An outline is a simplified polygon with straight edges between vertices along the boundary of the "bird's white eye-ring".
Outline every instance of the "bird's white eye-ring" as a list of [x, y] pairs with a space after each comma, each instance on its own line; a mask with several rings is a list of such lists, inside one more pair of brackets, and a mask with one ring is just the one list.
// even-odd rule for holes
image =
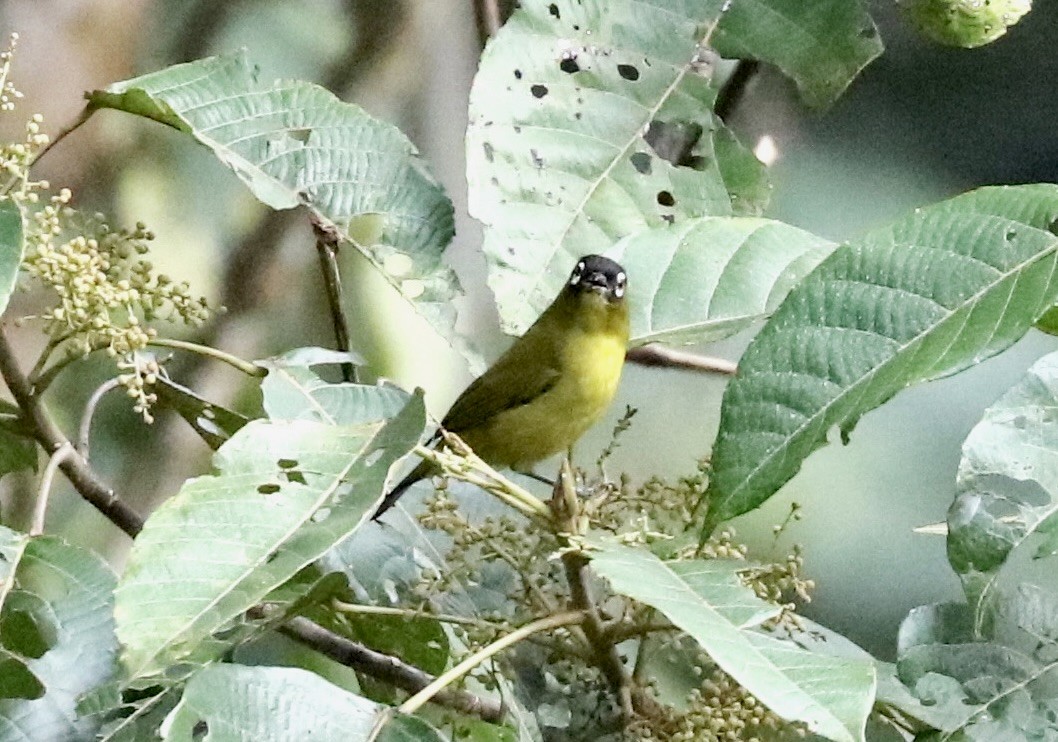
[[581, 279], [585, 266], [584, 262], [580, 261], [575, 267], [571, 275], [569, 282], [570, 287], [578, 285]]
[[616, 278], [614, 290], [614, 296], [617, 298], [622, 298], [625, 292], [627, 279], [625, 272], [619, 272]]

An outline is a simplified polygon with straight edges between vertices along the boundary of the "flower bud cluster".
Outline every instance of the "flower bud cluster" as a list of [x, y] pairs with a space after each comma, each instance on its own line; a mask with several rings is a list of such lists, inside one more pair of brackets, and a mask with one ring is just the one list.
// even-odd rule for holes
[[[51, 349], [62, 348], [68, 359], [103, 348], [114, 360], [123, 359], [119, 366], [124, 372], [119, 378], [135, 401], [135, 409], [150, 421], [149, 407], [157, 399], [148, 390], [158, 375], [158, 363], [152, 359], [144, 360], [136, 356], [159, 332], [150, 323], [159, 320], [199, 327], [211, 316], [207, 300], [193, 295], [188, 284], [157, 273], [147, 258], [148, 244], [155, 237], [141, 222], [131, 229], [113, 229], [102, 214], [86, 214], [72, 207], [69, 188], [51, 194], [49, 182], [30, 179], [30, 166], [50, 141], [41, 129], [43, 118], [36, 114], [27, 123], [23, 142], [0, 144], [0, 168], [6, 176], [6, 185], [0, 192], [0, 199], [10, 199], [22, 207], [24, 215], [23, 271], [53, 293], [55, 302], [37, 316], [22, 318], [41, 320]], [[8, 79], [17, 34], [12, 36], [9, 48], [0, 54], [0, 111], [11, 111], [20, 95]]]
[[84, 215], [69, 206], [70, 192], [65, 188], [44, 206], [31, 214], [27, 230], [23, 269], [54, 292], [57, 300], [55, 306], [40, 316], [46, 333], [55, 341], [69, 340], [83, 354], [102, 347], [113, 357], [125, 357], [145, 347], [158, 331], [145, 323], [159, 319], [182, 323], [194, 327], [202, 325], [210, 315], [207, 300], [192, 296], [187, 282], [176, 283], [164, 274], [155, 274], [152, 264], [145, 258], [152, 235], [141, 222], [132, 229], [112, 230], [101, 215]]
[[151, 391], [159, 376], [163, 372], [161, 366], [153, 355], [133, 352], [127, 360], [121, 360], [117, 361], [117, 367], [124, 372], [117, 377], [119, 382], [126, 388], [127, 395], [134, 400], [133, 410], [142, 416], [146, 423], [151, 424], [154, 420], [150, 411], [152, 406], [157, 400], [157, 395]]
[[800, 736], [806, 736], [802, 728], [793, 727], [762, 705], [754, 696], [723, 672], [716, 670], [700, 686], [689, 694], [687, 711], [675, 721], [673, 730], [665, 739], [669, 742], [697, 742], [701, 741], [732, 742], [759, 742], [763, 739], [773, 738], [780, 730], [793, 731]]

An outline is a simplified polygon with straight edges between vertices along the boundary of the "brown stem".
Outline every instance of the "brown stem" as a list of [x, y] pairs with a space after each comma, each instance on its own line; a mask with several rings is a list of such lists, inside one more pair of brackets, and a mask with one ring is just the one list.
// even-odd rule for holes
[[[316, 246], [335, 337], [337, 350], [347, 352], [351, 350], [349, 330], [341, 304], [342, 296], [341, 281], [336, 257], [339, 249], [340, 237], [335, 228], [312, 215], [310, 220], [316, 240]], [[356, 380], [355, 367], [350, 363], [343, 363], [341, 367], [344, 381], [351, 382]]]
[[[411, 693], [418, 693], [434, 681], [435, 677], [396, 658], [367, 648], [333, 633], [304, 617], [294, 617], [278, 629], [284, 634], [308, 646], [338, 662]], [[437, 703], [483, 719], [489, 722], [499, 722], [505, 717], [502, 705], [493, 700], [480, 697], [463, 690], [447, 688], [434, 695], [432, 700]]]
[[[624, 666], [614, 642], [609, 639], [597, 606], [592, 597], [588, 584], [590, 576], [588, 570], [589, 560], [579, 551], [566, 550], [561, 557], [570, 593], [570, 606], [575, 610], [583, 612], [585, 617], [581, 626], [596, 665], [603, 674], [617, 698], [623, 719], [627, 722], [634, 715], [631, 680]], [[553, 492], [551, 505], [558, 531], [575, 536], [583, 531], [578, 526], [581, 516], [574, 485], [574, 474], [568, 456], [563, 462]]]
[[475, 19], [479, 37], [482, 47], [493, 36], [497, 33], [502, 24], [502, 20], [499, 5], [499, 0], [474, 0]]
[[581, 554], [574, 552], [568, 552], [561, 556], [570, 590], [570, 601], [572, 608], [585, 612], [585, 619], [582, 626], [595, 655], [595, 661], [617, 697], [623, 717], [627, 720], [633, 716], [630, 678], [626, 672], [615, 644], [607, 640], [601, 617], [591, 595], [588, 585], [588, 560]]
[[[64, 446], [73, 446], [53, 420], [40, 399], [33, 391], [26, 377], [19, 366], [14, 351], [0, 326], [0, 372], [7, 384], [35, 438], [50, 457]], [[62, 459], [59, 468], [82, 496], [129, 536], [135, 537], [143, 526], [143, 518], [120, 499], [111, 487], [102, 481], [81, 454], [74, 451]]]
[[732, 375], [736, 373], [737, 365], [733, 362], [723, 359], [704, 356], [663, 346], [655, 343], [629, 349], [626, 354], [626, 361], [650, 367], [672, 368], [707, 373], [714, 373]]

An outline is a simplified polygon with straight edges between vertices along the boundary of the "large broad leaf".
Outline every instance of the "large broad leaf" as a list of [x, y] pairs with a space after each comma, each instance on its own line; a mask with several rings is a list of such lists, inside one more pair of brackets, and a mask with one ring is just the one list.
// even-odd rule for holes
[[1047, 533], [1040, 555], [1052, 555], [1058, 549], [1055, 540], [1058, 506], [1058, 354], [1052, 353], [1036, 363], [1022, 380], [987, 410], [965, 441], [958, 473], [958, 492], [948, 515], [948, 555], [953, 568], [961, 577], [970, 603], [983, 616], [982, 604], [991, 594], [1000, 571], [1013, 550], [1037, 533]]
[[795, 81], [805, 102], [813, 106], [824, 106], [834, 101], [868, 63], [880, 54], [883, 48], [876, 26], [859, 0], [733, 0], [714, 38], [714, 46], [723, 57], [755, 59], [773, 64]]
[[467, 146], [470, 213], [484, 223], [489, 279], [506, 329], [522, 331], [552, 299], [580, 255], [605, 252], [617, 239], [645, 228], [698, 216], [756, 212], [763, 204], [762, 167], [711, 112], [717, 91], [696, 60], [697, 46], [719, 15], [720, 1], [650, 3], [632, 0], [534, 2], [521, 7], [487, 46], [472, 88]]
[[983, 632], [974, 628], [978, 620], [969, 604], [946, 604], [923, 606], [911, 612], [900, 628], [898, 676], [919, 704], [899, 703], [900, 709], [943, 732], [943, 737], [991, 742], [1002, 739], [1049, 739], [1058, 731], [1054, 711], [1058, 701], [1058, 594], [1028, 584], [1004, 592]]
[[861, 415], [910, 384], [951, 373], [999, 352], [1017, 340], [1058, 297], [1058, 238], [1049, 230], [1058, 215], [1058, 187], [1049, 185], [984, 188], [928, 208], [839, 248], [791, 293], [740, 359], [739, 372], [726, 389], [722, 406], [720, 430], [714, 450], [706, 533], [718, 523], [759, 506], [798, 471], [804, 458], [825, 442], [828, 431], [836, 425], [847, 435]]
[[826, 656], [806, 651], [794, 644], [745, 630], [777, 615], [779, 607], [760, 600], [737, 576], [746, 564], [716, 560], [662, 561], [648, 551], [614, 544], [605, 539], [593, 539], [592, 569], [607, 579], [617, 592], [654, 607], [695, 640], [723, 670], [784, 720], [804, 722], [810, 731], [833, 740], [862, 740], [866, 719], [873, 702], [875, 681], [872, 663]]
[[[75, 704], [79, 695], [108, 680], [114, 671], [117, 646], [111, 612], [116, 577], [99, 556], [68, 544], [55, 537], [29, 537], [0, 527], [0, 671], [4, 676], [0, 686], [6, 691], [0, 695], [0, 741], [69, 742], [94, 739], [96, 721], [78, 717]], [[31, 692], [34, 681], [42, 686], [41, 693]], [[21, 678], [13, 689], [9, 684]]]
[[[160, 731], [165, 742], [190, 742], [194, 740], [212, 739], [281, 742], [354, 742], [368, 739], [380, 714], [386, 711], [385, 707], [337, 687], [313, 673], [295, 668], [214, 665], [204, 668], [191, 678], [181, 700], [166, 719]], [[382, 742], [406, 739], [440, 742], [444, 739], [421, 720], [398, 718], [389, 723], [379, 738]]]
[[774, 63], [795, 79], [810, 103], [831, 101], [881, 49], [873, 24], [857, 0], [824, 0], [808, 4], [793, 0], [752, 0], [730, 4], [720, 0], [606, 0], [535, 0], [523, 4], [486, 48], [471, 94], [471, 118], [467, 141], [470, 212], [485, 224], [485, 249], [490, 279], [506, 328], [522, 331], [553, 297], [578, 257], [589, 252], [604, 252], [620, 238], [644, 229], [706, 215], [751, 214], [760, 211], [769, 196], [761, 165], [737, 141], [712, 112], [717, 92], [711, 78], [716, 59], [710, 45], [725, 56], [758, 59]]
[[427, 172], [409, 141], [393, 126], [373, 118], [356, 106], [341, 101], [322, 87], [294, 80], [263, 84], [243, 53], [184, 64], [115, 84], [88, 94], [90, 110], [112, 108], [155, 120], [188, 134], [206, 146], [249, 187], [256, 197], [274, 209], [287, 209], [302, 205], [356, 246], [446, 339], [454, 340], [452, 298], [459, 292], [455, 274], [441, 265], [441, 256], [453, 234], [453, 208], [441, 188]]
[[190, 657], [203, 641], [353, 532], [366, 518], [381, 494], [391, 465], [413, 448], [426, 424], [421, 395], [414, 396], [395, 417], [340, 425], [311, 421], [255, 421], [243, 427], [214, 457], [218, 475], [191, 480], [150, 518], [135, 543], [117, 593], [115, 613], [124, 650], [123, 660], [130, 678], [155, 673], [181, 658]]
[[628, 300], [631, 311], [632, 344], [660, 341], [675, 342], [704, 342], [718, 340], [738, 332], [773, 311], [791, 289], [834, 249], [835, 244], [792, 226], [771, 220], [743, 217], [709, 217], [687, 221], [671, 227], [646, 230], [619, 242], [608, 254], [623, 265], [630, 277]]

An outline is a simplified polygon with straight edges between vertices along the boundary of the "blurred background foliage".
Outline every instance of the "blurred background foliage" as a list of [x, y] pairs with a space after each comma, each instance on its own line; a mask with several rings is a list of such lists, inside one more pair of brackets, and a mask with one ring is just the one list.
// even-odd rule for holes
[[[245, 47], [264, 77], [313, 80], [402, 129], [421, 151], [455, 203], [457, 235], [447, 257], [468, 291], [460, 306], [460, 325], [490, 360], [505, 346], [484, 278], [480, 231], [467, 215], [463, 145], [468, 93], [484, 33], [473, 0], [8, 0], [0, 3], [0, 31], [21, 34], [12, 78], [26, 96], [18, 116], [3, 117], [1, 135], [21, 139], [24, 116], [40, 111], [52, 136], [75, 120], [83, 106], [82, 92], [179, 62]], [[1058, 6], [1043, 2], [996, 44], [970, 51], [937, 47], [908, 28], [892, 0], [867, 2], [887, 48], [828, 112], [806, 111], [790, 83], [766, 68], [756, 73], [730, 123], [750, 147], [767, 135], [776, 144], [771, 215], [836, 241], [885, 223], [914, 208], [983, 184], [1058, 181], [1058, 99], [1052, 92], [1058, 73]], [[833, 445], [812, 456], [800, 474], [763, 508], [734, 524], [762, 558], [781, 556], [793, 541], [806, 545], [806, 573], [819, 584], [808, 614], [883, 658], [893, 658], [896, 627], [911, 607], [961, 594], [945, 559], [943, 538], [912, 533], [915, 526], [942, 520], [952, 498], [960, 444], [986, 407], [1038, 357], [1058, 344], [1035, 331], [1011, 350], [957, 377], [909, 390], [863, 419], [847, 446]], [[107, 212], [119, 226], [144, 221], [156, 234], [152, 262], [230, 310], [195, 338], [246, 358], [260, 358], [298, 346], [331, 344], [312, 234], [302, 214], [265, 210], [211, 155], [165, 128], [103, 111], [42, 160], [38, 176], [73, 189], [76, 206]], [[629, 404], [640, 410], [610, 466], [637, 479], [691, 474], [715, 437], [723, 379], [629, 366], [610, 422]], [[353, 345], [369, 359], [371, 372], [426, 390], [428, 407], [439, 416], [470, 378], [462, 359], [430, 331], [349, 249], [342, 256]], [[164, 415], [148, 430], [119, 394], [105, 400], [93, 432], [93, 461], [144, 514], [208, 465], [208, 449], [176, 416]], [[101, 551], [119, 564], [129, 541], [68, 489], [52, 499], [49, 530]], [[170, 366], [173, 377], [211, 399], [251, 412], [259, 404], [234, 370], [181, 356]], [[101, 359], [79, 363], [55, 388], [52, 405], [69, 431], [90, 392], [113, 371]], [[11, 475], [0, 482], [4, 522], [22, 524], [35, 480]], [[588, 463], [609, 437], [609, 424], [602, 424], [579, 446], [581, 462]], [[804, 518], [774, 540], [771, 527], [785, 519], [792, 500], [802, 503]], [[44, 342], [30, 323], [16, 335], [28, 352]], [[736, 359], [747, 336], [706, 351]], [[20, 293], [11, 312], [32, 315], [36, 297]]]

